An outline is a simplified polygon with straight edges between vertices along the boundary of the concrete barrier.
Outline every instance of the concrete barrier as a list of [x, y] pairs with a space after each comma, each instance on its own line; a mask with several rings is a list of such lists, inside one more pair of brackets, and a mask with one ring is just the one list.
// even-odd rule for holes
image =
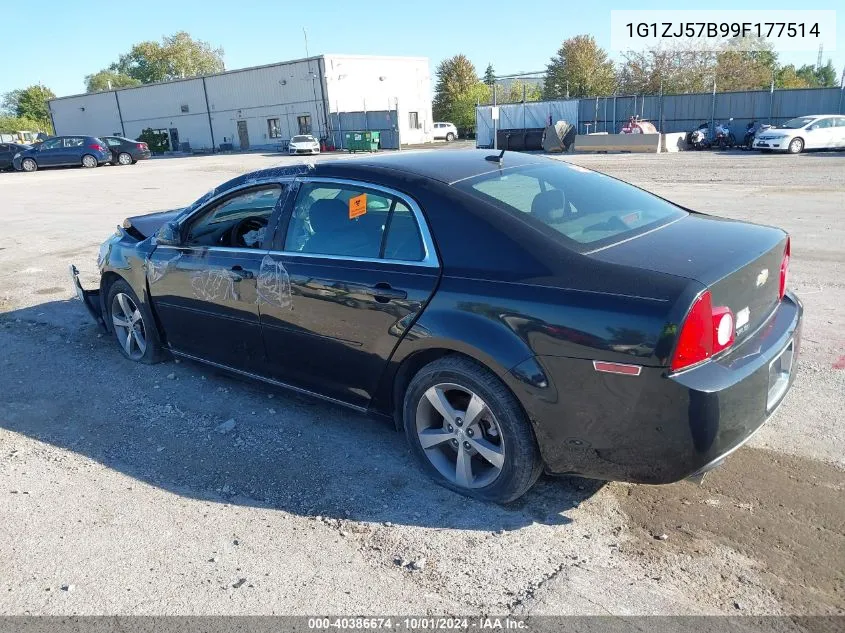
[[660, 151], [661, 134], [597, 134], [593, 135], [576, 135], [574, 144], [575, 152], [623, 152], [656, 153]]
[[685, 151], [690, 149], [688, 143], [686, 142], [687, 132], [682, 132], [678, 133], [669, 133], [661, 135], [661, 152], [672, 152]]

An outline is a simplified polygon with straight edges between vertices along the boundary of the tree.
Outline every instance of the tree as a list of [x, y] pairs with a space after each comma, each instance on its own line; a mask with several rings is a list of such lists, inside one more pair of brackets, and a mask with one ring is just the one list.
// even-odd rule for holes
[[599, 47], [593, 37], [588, 35], [578, 35], [564, 41], [556, 56], [552, 57], [547, 66], [543, 94], [546, 99], [574, 98], [609, 95], [614, 92], [616, 81], [613, 62], [608, 59], [606, 51]]
[[769, 87], [777, 69], [777, 55], [774, 51], [772, 44], [760, 38], [734, 38], [726, 43], [722, 51], [718, 52], [716, 58], [716, 81], [718, 90], [723, 91], [756, 90]]
[[535, 83], [526, 83], [518, 79], [508, 86], [507, 92], [502, 101], [504, 103], [518, 103], [523, 102], [523, 97], [526, 102], [539, 101], [542, 97], [542, 89]]
[[811, 83], [808, 82], [806, 78], [798, 74], [793, 64], [788, 64], [777, 69], [775, 77], [775, 87], [785, 89], [794, 89], [811, 87]]
[[804, 65], [796, 71], [796, 74], [806, 82], [809, 87], [837, 87], [838, 85], [836, 74], [832, 61], [829, 59], [826, 65], [818, 67], [814, 65]]
[[85, 80], [86, 84], [86, 91], [90, 93], [110, 90], [141, 85], [141, 82], [133, 77], [110, 70], [103, 70], [95, 74], [86, 76]]
[[55, 98], [55, 94], [50, 89], [38, 84], [23, 89], [15, 90], [5, 94], [3, 100], [3, 109], [18, 118], [27, 118], [35, 121], [50, 122], [48, 100]]
[[709, 52], [697, 50], [690, 46], [677, 46], [668, 47], [657, 47], [642, 51], [628, 51], [623, 54], [624, 61], [619, 68], [618, 85], [620, 94], [660, 94], [661, 90], [665, 94], [680, 94], [694, 92], [702, 92], [711, 89], [716, 56]]
[[433, 112], [435, 120], [452, 122], [460, 130], [470, 130], [475, 128], [475, 108], [478, 102], [483, 103], [487, 101], [490, 92], [489, 87], [479, 80], [475, 68], [466, 56], [459, 54], [440, 62], [436, 71], [437, 80], [433, 105]]
[[6, 133], [10, 134], [20, 131], [28, 131], [52, 133], [52, 127], [49, 121], [37, 121], [29, 118], [5, 115], [0, 114], [0, 133]]
[[150, 41], [141, 42], [132, 46], [129, 52], [119, 57], [118, 61], [110, 65], [108, 69], [89, 77], [96, 77], [104, 72], [111, 72], [131, 78], [142, 84], [171, 80], [224, 71], [223, 48], [213, 48], [208, 42], [193, 39], [187, 32], [181, 31], [173, 35], [163, 37], [161, 43]]
[[495, 83], [496, 80], [494, 68], [493, 68], [492, 64], [488, 64], [484, 74], [483, 80], [485, 84], [492, 87]]

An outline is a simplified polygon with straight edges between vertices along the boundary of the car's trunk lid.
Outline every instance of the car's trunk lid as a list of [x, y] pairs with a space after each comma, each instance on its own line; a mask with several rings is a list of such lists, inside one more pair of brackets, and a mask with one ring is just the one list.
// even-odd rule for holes
[[744, 338], [765, 321], [775, 307], [779, 299], [780, 268], [784, 253], [787, 235], [779, 229], [697, 214], [691, 214], [685, 218], [635, 238], [594, 252], [590, 256], [603, 261], [676, 275], [698, 281], [710, 290], [714, 306], [728, 306], [736, 316], [737, 340]]

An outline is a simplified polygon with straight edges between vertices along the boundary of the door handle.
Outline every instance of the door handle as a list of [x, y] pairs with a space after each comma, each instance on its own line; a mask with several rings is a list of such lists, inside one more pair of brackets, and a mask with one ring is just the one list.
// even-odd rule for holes
[[381, 282], [376, 284], [372, 287], [367, 289], [368, 294], [371, 294], [379, 303], [386, 303], [395, 299], [401, 300], [407, 298], [407, 292], [402, 290], [393, 289], [389, 283]]
[[230, 272], [232, 277], [236, 281], [242, 281], [248, 279], [252, 279], [254, 276], [252, 272], [245, 270], [239, 265], [236, 265], [231, 268]]

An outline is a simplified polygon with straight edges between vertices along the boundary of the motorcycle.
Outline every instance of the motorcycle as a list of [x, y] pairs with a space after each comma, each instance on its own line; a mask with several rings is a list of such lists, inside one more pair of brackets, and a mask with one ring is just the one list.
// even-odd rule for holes
[[[735, 137], [728, 124], [718, 123], [715, 128], [715, 142], [718, 148], [721, 149], [732, 148], [736, 143]], [[733, 121], [733, 117], [730, 117], [729, 122]]]
[[688, 144], [694, 149], [699, 150], [711, 148], [711, 143], [709, 137], [709, 123], [703, 123], [696, 129], [688, 134]]
[[743, 143], [743, 149], [752, 150], [754, 139], [758, 133], [773, 127], [767, 124], [761, 124], [755, 120], [747, 125]]

